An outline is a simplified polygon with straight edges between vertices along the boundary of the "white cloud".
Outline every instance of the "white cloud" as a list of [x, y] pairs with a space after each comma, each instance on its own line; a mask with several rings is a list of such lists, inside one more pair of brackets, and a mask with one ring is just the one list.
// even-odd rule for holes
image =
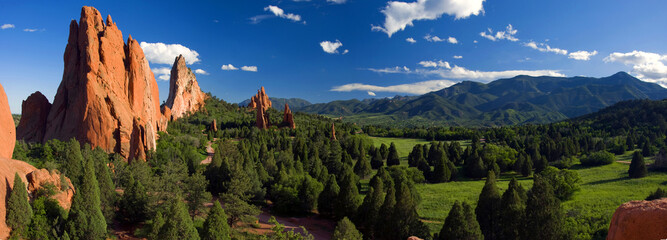
[[156, 77], [157, 75], [159, 79], [167, 81], [171, 79], [170, 78], [171, 69], [166, 67], [162, 67], [160, 68], [155, 68], [151, 69]]
[[346, 49], [342, 52], [343, 55], [349, 53], [349, 51], [350, 50]]
[[590, 60], [590, 57], [593, 56], [597, 55], [598, 52], [594, 50], [595, 51], [590, 52], [586, 51], [578, 51], [569, 53], [568, 58], [574, 59], [577, 60], [582, 60], [586, 61]]
[[209, 75], [209, 73], [202, 69], [196, 69], [194, 72], [197, 74], [205, 75]]
[[655, 53], [634, 50], [633, 52], [623, 53], [615, 52], [604, 58], [603, 61], [608, 62], [617, 62], [632, 66], [632, 73], [641, 79], [645, 81], [657, 83], [667, 88], [667, 54], [663, 55]]
[[447, 41], [452, 44], [457, 44], [458, 42], [456, 38], [449, 36], [451, 37], [448, 37]]
[[337, 40], [334, 42], [326, 41], [320, 42], [320, 46], [322, 47], [323, 51], [327, 53], [332, 54], [338, 53], [338, 51], [337, 49], [343, 45], [339, 40]]
[[180, 44], [165, 44], [160, 42], [154, 43], [141, 42], [140, 45], [144, 52], [145, 56], [149, 62], [157, 64], [173, 64], [176, 57], [183, 54], [187, 64], [191, 64], [201, 61], [198, 57], [200, 55], [195, 51], [190, 49]]
[[474, 40], [473, 43], [475, 43], [475, 44], [479, 42], [476, 40]]
[[241, 70], [245, 71], [256, 72], [258, 71], [258, 67], [256, 66], [243, 66], [242, 65]]
[[284, 10], [276, 6], [270, 5], [264, 8], [265, 11], [269, 11], [278, 17], [287, 19], [297, 22], [301, 21], [301, 16], [296, 14], [289, 13], [285, 13]]
[[494, 34], [492, 29], [488, 28], [488, 34], [485, 32], [481, 32], [480, 35], [481, 36], [490, 40], [495, 41], [501, 40], [518, 41], [519, 39], [515, 37], [515, 34], [519, 31], [515, 29], [514, 29], [512, 25], [510, 24], [506, 27], [506, 31], [498, 31]]
[[542, 52], [552, 52], [557, 54], [566, 55], [567, 55], [568, 51], [563, 49], [557, 48], [552, 48], [548, 45], [543, 43], [537, 43], [533, 41], [525, 43], [524, 42], [524, 46], [529, 47], [533, 49], [538, 50]]
[[439, 60], [438, 62], [432, 61], [420, 61], [418, 64], [424, 67], [433, 67], [431, 68], [441, 67], [449, 69], [451, 68], [450, 64], [448, 62]]
[[430, 69], [419, 69], [414, 72], [425, 75], [437, 75], [444, 78], [462, 79], [469, 80], [475, 80], [485, 82], [491, 81], [503, 78], [510, 78], [518, 75], [541, 76], [549, 76], [564, 77], [565, 75], [558, 70], [515, 70], [493, 71], [487, 71], [471, 70], [456, 65], [448, 69], [444, 68], [428, 70]]
[[13, 24], [4, 24], [0, 26], [0, 29], [4, 30], [5, 29], [15, 28], [15, 25]]
[[227, 65], [222, 65], [221, 68], [223, 70], [230, 71], [234, 70], [238, 70], [239, 69], [235, 67], [231, 64], [225, 64]]
[[22, 30], [25, 32], [35, 32], [39, 31], [42, 32], [46, 30], [44, 29], [33, 29], [27, 28]]
[[454, 55], [453, 58], [456, 59], [461, 59], [464, 57], [459, 55]]
[[327, 0], [327, 2], [328, 2], [336, 4], [343, 4], [348, 0]]
[[366, 70], [372, 71], [378, 73], [411, 73], [412, 71], [408, 67], [404, 66], [403, 67], [395, 66], [397, 67], [389, 68], [378, 69], [374, 68], [369, 68]]
[[385, 16], [385, 20], [383, 26], [372, 26], [372, 30], [385, 32], [390, 37], [395, 33], [404, 29], [408, 26], [413, 26], [413, 21], [418, 20], [434, 20], [439, 18], [444, 14], [453, 16], [457, 19], [463, 19], [473, 15], [478, 15], [484, 12], [483, 7], [484, 0], [419, 0], [412, 2], [389, 1], [385, 7], [381, 11]]
[[410, 43], [416, 43], [416, 40], [410, 37], [411, 38], [406, 38], [406, 41]]
[[331, 91], [341, 92], [362, 91], [367, 91], [368, 95], [375, 96], [375, 92], [393, 92], [397, 93], [418, 94], [424, 94], [430, 92], [439, 90], [450, 86], [456, 83], [449, 80], [430, 80], [426, 81], [406, 84], [395, 85], [389, 86], [380, 86], [357, 83], [347, 84], [333, 87]]

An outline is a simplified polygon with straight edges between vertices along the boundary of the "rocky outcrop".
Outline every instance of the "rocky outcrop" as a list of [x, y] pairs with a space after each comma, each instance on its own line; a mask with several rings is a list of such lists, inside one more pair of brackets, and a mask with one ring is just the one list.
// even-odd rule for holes
[[0, 158], [11, 158], [14, 150], [16, 139], [16, 130], [14, 121], [12, 116], [7, 97], [3, 87], [0, 83]]
[[84, 143], [90, 143], [92, 147], [100, 147], [108, 152], [116, 152], [130, 160], [143, 157], [146, 151], [155, 149], [156, 129], [162, 116], [159, 107], [159, 95], [157, 83], [141, 48], [138, 42], [130, 36], [126, 43], [121, 32], [109, 15], [104, 23], [100, 13], [94, 7], [83, 7], [79, 24], [73, 19], [70, 25], [70, 33], [64, 56], [64, 74], [48, 116], [43, 142], [50, 139], [68, 140], [73, 137]]
[[[61, 188], [61, 178], [59, 173], [49, 173], [49, 171], [44, 169], [39, 170], [27, 163], [22, 161], [4, 158], [0, 158], [0, 178], [5, 185], [4, 187], [0, 187], [0, 199], [7, 199], [13, 188], [15, 173], [17, 173], [26, 184], [29, 197], [34, 197], [37, 191], [48, 183], [54, 184], [56, 190], [56, 194], [52, 198], [58, 201], [61, 207], [69, 210], [74, 193], [74, 188], [69, 179], [65, 177], [64, 182], [69, 186]], [[6, 224], [6, 201], [0, 201], [0, 239], [7, 239], [11, 230]], [[67, 189], [62, 191], [60, 189]]]
[[292, 112], [289, 108], [289, 106], [286, 102], [284, 110], [283, 124], [292, 129], [295, 129], [296, 127], [293, 116]]
[[267, 129], [269, 125], [269, 120], [268, 115], [265, 111], [263, 103], [263, 101], [259, 101], [257, 106], [256, 107], [256, 127], [262, 129]]
[[211, 124], [211, 131], [213, 132], [217, 132], [218, 128], [217, 130], [217, 123], [216, 119], [213, 119], [212, 123]]
[[407, 240], [424, 240], [415, 236], [411, 236], [410, 238], [409, 236]]
[[165, 104], [171, 111], [171, 116], [174, 120], [182, 117], [188, 113], [196, 112], [198, 110], [203, 107], [206, 95], [202, 92], [199, 86], [194, 73], [186, 65], [185, 58], [180, 54], [175, 60], [174, 64], [171, 71], [170, 84], [170, 90], [168, 98]]
[[253, 96], [250, 100], [250, 103], [247, 105], [252, 109], [256, 109], [260, 106], [264, 107], [263, 108], [263, 111], [267, 111], [268, 109], [272, 107], [272, 103], [269, 98], [265, 91], [264, 87], [262, 86], [260, 90], [258, 90], [257, 94]]
[[667, 198], [650, 201], [633, 201], [625, 203], [618, 207], [613, 215], [607, 237], [607, 240], [636, 239], [663, 239], [667, 238]]
[[336, 135], [335, 127], [335, 123], [332, 123], [331, 132], [331, 140], [337, 140]]
[[16, 129], [16, 136], [17, 140], [20, 139], [30, 142], [41, 142], [44, 138], [45, 129], [48, 116], [51, 108], [51, 104], [45, 96], [41, 92], [37, 91], [29, 96], [27, 99], [22, 102], [22, 109], [20, 122]]

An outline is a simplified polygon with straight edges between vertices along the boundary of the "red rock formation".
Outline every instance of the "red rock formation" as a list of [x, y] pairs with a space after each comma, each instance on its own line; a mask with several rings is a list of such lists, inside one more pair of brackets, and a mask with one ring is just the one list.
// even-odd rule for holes
[[296, 128], [292, 112], [289, 108], [288, 104], [286, 102], [284, 110], [284, 114], [283, 123], [287, 126], [292, 129], [294, 129]]
[[259, 91], [258, 89], [258, 93], [252, 97], [250, 102], [248, 106], [252, 109], [257, 109], [257, 108], [260, 104], [261, 103], [263, 107], [264, 112], [265, 111], [272, 107], [272, 103], [269, 98], [265, 91], [263, 85]]
[[164, 105], [162, 105], [161, 108], [161, 115], [160, 119], [158, 123], [158, 131], [167, 132], [168, 122], [172, 120], [172, 118], [171, 109], [168, 107]]
[[11, 158], [14, 150], [16, 139], [16, 130], [6, 94], [2, 85], [0, 83], [0, 158]]
[[211, 126], [211, 130], [214, 132], [217, 132], [217, 124], [216, 119], [213, 119]]
[[650, 201], [633, 201], [625, 203], [618, 207], [613, 215], [607, 237], [607, 240], [650, 239], [663, 239], [667, 238], [667, 198]]
[[201, 90], [194, 74], [186, 65], [184, 57], [180, 54], [175, 60], [174, 64], [171, 71], [170, 84], [170, 90], [168, 98], [165, 105], [171, 109], [172, 119], [174, 120], [182, 117], [189, 112], [195, 112], [201, 108], [204, 105], [205, 95]]
[[[116, 152], [128, 159], [144, 156], [146, 151], [155, 149], [156, 128], [162, 116], [159, 107], [159, 95], [157, 83], [138, 42], [130, 36], [126, 44], [120, 31], [110, 17], [104, 22], [100, 13], [94, 7], [83, 7], [79, 24], [74, 19], [70, 25], [70, 34], [64, 56], [64, 74], [48, 116], [44, 140], [55, 139], [67, 140], [73, 137], [84, 143], [88, 142], [93, 147], [100, 147], [108, 152]], [[139, 146], [131, 146], [131, 144], [142, 144]]]
[[37, 91], [29, 96], [27, 99], [22, 102], [22, 109], [21, 118], [16, 130], [17, 139], [22, 139], [29, 142], [40, 142], [43, 140], [47, 118], [52, 105], [45, 96], [41, 92]]
[[411, 236], [410, 238], [409, 236], [407, 240], [424, 240], [415, 236]]
[[331, 136], [331, 140], [337, 140], [336, 136], [335, 127], [335, 123], [332, 123]]
[[[26, 183], [28, 195], [32, 196], [42, 187], [44, 183], [53, 183], [56, 187], [59, 190], [61, 185], [60, 175], [56, 173], [49, 173], [48, 170], [43, 169], [39, 170], [27, 163], [22, 161], [4, 158], [0, 158], [0, 180], [6, 184], [4, 187], [0, 187], [0, 199], [7, 199], [13, 187], [15, 173], [18, 173], [22, 180]], [[52, 197], [59, 202], [60, 206], [65, 209], [69, 209], [74, 193], [74, 188], [69, 179], [65, 178], [68, 186], [66, 191], [60, 191]], [[0, 201], [0, 239], [7, 239], [11, 230], [6, 224], [6, 201]]]
[[260, 128], [261, 129], [267, 129], [269, 124], [268, 117], [266, 113], [264, 108], [263, 101], [259, 101], [259, 104], [257, 105], [256, 112], [256, 127]]

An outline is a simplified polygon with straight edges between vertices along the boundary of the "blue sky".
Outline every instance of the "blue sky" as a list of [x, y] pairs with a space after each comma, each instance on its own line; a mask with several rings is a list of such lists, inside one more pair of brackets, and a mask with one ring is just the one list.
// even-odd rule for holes
[[[161, 101], [167, 98], [168, 82], [160, 79], [163, 68], [170, 68], [175, 54], [184, 53], [192, 70], [201, 69], [197, 77], [202, 89], [230, 102], [239, 102], [248, 98], [262, 85], [271, 97], [300, 97], [315, 103], [333, 100], [419, 94], [447, 86], [463, 80], [486, 82], [519, 74], [567, 76], [607, 76], [619, 71], [626, 71], [643, 80], [667, 85], [667, 13], [667, 0], [632, 1], [571, 0], [555, 1], [511, 0], [424, 0], [372, 1], [368, 0], [192, 1], [12, 1], [0, 0], [0, 81], [7, 93], [12, 111], [19, 114], [21, 101], [34, 91], [41, 91], [52, 101], [62, 77], [64, 49], [66, 45], [70, 20], [80, 18], [81, 5], [95, 6], [104, 16], [111, 15], [126, 40], [129, 35], [141, 42], [159, 84]], [[168, 51], [155, 51], [159, 45]]]

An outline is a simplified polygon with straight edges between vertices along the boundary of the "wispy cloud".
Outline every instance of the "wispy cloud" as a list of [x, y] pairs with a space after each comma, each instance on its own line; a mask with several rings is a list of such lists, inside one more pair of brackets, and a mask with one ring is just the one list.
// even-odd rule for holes
[[171, 69], [166, 67], [159, 67], [161, 68], [156, 68], [150, 69], [153, 71], [154, 75], [158, 77], [158, 79], [166, 81], [170, 80], [170, 77]]
[[421, 62], [417, 63], [423, 67], [428, 67], [433, 68], [440, 67], [450, 69], [451, 67], [449, 63], [449, 62], [438, 60], [440, 61], [434, 62], [436, 61], [419, 61]]
[[223, 65], [222, 64], [221, 69], [227, 71], [237, 70], [239, 69], [235, 67], [231, 64], [225, 64], [227, 65]]
[[463, 19], [473, 15], [478, 15], [484, 12], [483, 7], [484, 0], [419, 0], [412, 2], [389, 1], [385, 7], [380, 11], [385, 15], [384, 26], [372, 26], [372, 30], [384, 32], [390, 37], [395, 33], [403, 30], [408, 26], [413, 26], [413, 22], [417, 20], [434, 20], [439, 18], [444, 14], [453, 16], [457, 19]]
[[464, 57], [459, 55], [454, 55], [453, 58], [456, 59], [461, 59]]
[[342, 4], [346, 3], [347, 0], [327, 0], [327, 2], [335, 4]]
[[401, 67], [397, 66], [392, 68], [391, 67], [378, 69], [379, 68], [368, 68], [365, 70], [367, 70], [378, 73], [410, 73], [412, 72], [411, 69], [405, 66]]
[[194, 72], [197, 74], [205, 75], [209, 75], [209, 73], [202, 69], [196, 69]]
[[295, 14], [291, 13], [285, 13], [285, 11], [277, 6], [270, 5], [264, 8], [264, 10], [272, 13], [276, 16], [282, 18], [291, 20], [295, 22], [299, 22], [302, 20], [300, 15]]
[[241, 70], [246, 71], [252, 72], [256, 72], [258, 71], [258, 67], [256, 66], [243, 66], [242, 65]]
[[439, 90], [450, 86], [456, 83], [449, 80], [430, 80], [426, 81], [412, 83], [395, 85], [385, 86], [381, 86], [358, 83], [354, 83], [338, 86], [334, 86], [330, 91], [342, 92], [361, 91], [367, 91], [368, 95], [375, 96], [377, 92], [392, 92], [396, 93], [419, 94], [424, 94], [430, 92]]
[[187, 64], [191, 64], [201, 61], [198, 57], [199, 53], [184, 46], [180, 44], [167, 44], [159, 42], [153, 43], [141, 42], [140, 45], [144, 53], [147, 60], [152, 63], [161, 64], [172, 64], [177, 56], [183, 55]]
[[574, 59], [577, 60], [581, 60], [586, 61], [590, 60], [590, 57], [597, 55], [598, 52], [594, 50], [595, 51], [590, 52], [586, 51], [578, 51], [569, 53], [568, 58]]
[[553, 48], [546, 44], [542, 43], [537, 43], [533, 41], [529, 41], [531, 42], [524, 43], [524, 46], [537, 50], [539, 50], [541, 52], [550, 52], [563, 55], [567, 55], [568, 51], [564, 49], [557, 48]]
[[414, 43], [418, 42], [414, 39], [410, 37], [411, 38], [406, 38], [406, 41], [410, 43]]
[[0, 26], [0, 29], [4, 30], [7, 29], [15, 28], [15, 25], [13, 24], [4, 24]]
[[492, 29], [490, 27], [487, 31], [489, 32], [481, 32], [480, 35], [481, 36], [490, 40], [495, 41], [501, 40], [518, 41], [519, 39], [515, 37], [515, 36], [518, 31], [519, 30], [514, 29], [512, 25], [510, 24], [506, 27], [506, 31], [498, 31], [494, 34]]
[[430, 42], [442, 42], [446, 41], [453, 44], [457, 44], [458, 42], [458, 40], [456, 38], [452, 37], [451, 36], [445, 39], [443, 39], [437, 36], [431, 36], [430, 34], [426, 34], [428, 35], [424, 36], [424, 39]]
[[447, 79], [452, 79], [471, 80], [483, 82], [487, 82], [503, 78], [510, 78], [518, 75], [541, 76], [551, 76], [564, 77], [560, 70], [514, 70], [488, 71], [472, 70], [456, 65], [452, 66], [449, 62], [443, 61], [421, 61], [417, 64], [425, 68], [410, 69], [406, 66], [400, 67], [380, 68], [368, 68], [367, 70], [379, 73], [395, 74], [396, 73], [421, 75], [425, 77], [431, 77], [436, 76]]
[[42, 32], [46, 30], [44, 28], [40, 29], [35, 29], [27, 28], [22, 30], [25, 32]]

